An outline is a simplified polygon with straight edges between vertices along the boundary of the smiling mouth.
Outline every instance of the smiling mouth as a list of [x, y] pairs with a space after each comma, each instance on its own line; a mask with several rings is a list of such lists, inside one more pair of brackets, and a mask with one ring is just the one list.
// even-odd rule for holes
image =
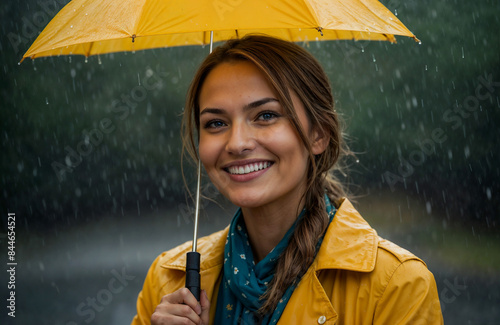
[[233, 166], [225, 168], [223, 169], [227, 172], [234, 175], [242, 175], [247, 174], [265, 169], [270, 167], [273, 163], [268, 161], [264, 162], [253, 163], [239, 166]]

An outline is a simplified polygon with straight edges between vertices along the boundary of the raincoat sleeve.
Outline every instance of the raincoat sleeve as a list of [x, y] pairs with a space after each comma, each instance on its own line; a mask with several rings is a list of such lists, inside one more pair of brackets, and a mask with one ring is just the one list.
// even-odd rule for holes
[[159, 261], [162, 255], [159, 255], [156, 259], [152, 264], [148, 272], [144, 282], [142, 291], [139, 293], [137, 301], [137, 313], [133, 319], [131, 325], [149, 325], [151, 322], [151, 316], [159, 302], [158, 299], [158, 294], [159, 290], [157, 280], [157, 276], [155, 276]]
[[394, 272], [376, 308], [374, 318], [373, 324], [379, 325], [388, 324], [430, 324], [432, 325], [443, 324], [443, 319], [435, 280], [431, 272], [427, 268], [424, 263], [417, 259], [410, 259], [400, 264]]

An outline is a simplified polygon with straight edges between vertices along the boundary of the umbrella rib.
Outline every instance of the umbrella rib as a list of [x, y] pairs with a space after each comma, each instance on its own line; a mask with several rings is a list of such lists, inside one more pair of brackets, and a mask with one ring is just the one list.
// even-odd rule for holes
[[86, 56], [87, 57], [88, 57], [92, 54], [90, 54], [94, 44], [94, 42], [91, 42], [87, 53]]
[[295, 40], [294, 41], [293, 36], [291, 32], [291, 29], [287, 29], [287, 31], [289, 35], [290, 41], [294, 42]]

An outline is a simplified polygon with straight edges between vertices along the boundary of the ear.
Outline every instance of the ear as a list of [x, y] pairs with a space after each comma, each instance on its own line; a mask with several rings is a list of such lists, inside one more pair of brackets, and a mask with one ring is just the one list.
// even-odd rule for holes
[[329, 138], [324, 130], [318, 129], [319, 128], [314, 128], [311, 135], [311, 141], [312, 139], [311, 146], [312, 152], [315, 156], [316, 155], [323, 153], [326, 149], [329, 143]]

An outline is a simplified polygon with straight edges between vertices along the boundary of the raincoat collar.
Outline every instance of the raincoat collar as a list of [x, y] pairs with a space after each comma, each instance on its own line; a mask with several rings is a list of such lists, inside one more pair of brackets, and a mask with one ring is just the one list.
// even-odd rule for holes
[[[378, 237], [376, 231], [363, 219], [359, 213], [347, 199], [343, 199], [340, 206], [328, 228], [316, 258], [311, 267], [318, 271], [324, 269], [341, 269], [362, 272], [371, 272], [375, 266], [378, 243]], [[202, 273], [214, 268], [222, 268], [224, 248], [229, 228], [222, 230], [207, 237], [199, 238], [198, 247], [201, 255], [200, 272]], [[192, 245], [188, 242], [171, 251], [165, 256], [161, 265], [164, 268], [185, 271], [186, 253]]]
[[363, 219], [359, 213], [353, 206], [349, 200], [343, 199], [340, 206], [328, 228], [323, 241], [316, 258], [312, 265], [316, 270], [329, 269], [339, 269], [363, 272], [371, 272], [375, 266], [379, 238], [375, 230]]

